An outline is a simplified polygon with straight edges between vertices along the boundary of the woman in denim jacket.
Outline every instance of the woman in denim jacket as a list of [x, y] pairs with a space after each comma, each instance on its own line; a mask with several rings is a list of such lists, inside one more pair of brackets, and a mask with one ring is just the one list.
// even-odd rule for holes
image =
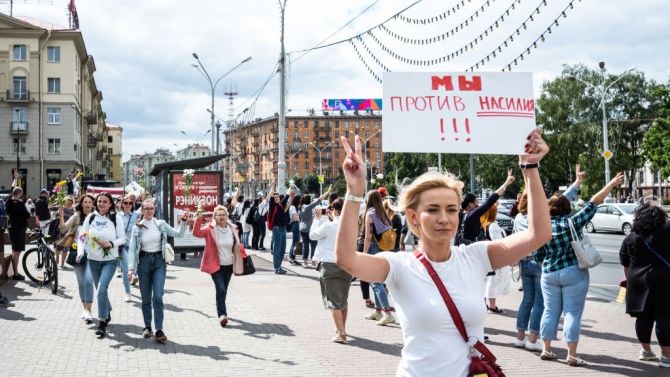
[[141, 209], [143, 218], [133, 228], [129, 247], [128, 258], [129, 271], [127, 276], [131, 280], [137, 266], [140, 283], [140, 288], [142, 303], [142, 310], [145, 327], [142, 334], [144, 338], [150, 338], [153, 334], [151, 325], [152, 317], [151, 309], [153, 305], [155, 318], [154, 319], [156, 331], [155, 336], [155, 341], [164, 341], [168, 339], [163, 331], [164, 305], [163, 297], [166, 274], [166, 265], [163, 254], [167, 241], [167, 237], [182, 237], [185, 231], [189, 214], [188, 208], [182, 217], [179, 232], [171, 227], [163, 220], [154, 219], [155, 207], [153, 200], [144, 200]]

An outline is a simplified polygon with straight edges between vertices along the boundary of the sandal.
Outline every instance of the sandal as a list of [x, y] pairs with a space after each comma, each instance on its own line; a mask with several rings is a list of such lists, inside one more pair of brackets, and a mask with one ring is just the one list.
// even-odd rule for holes
[[370, 308], [374, 308], [374, 304], [371, 299], [365, 299], [365, 303], [366, 307]]
[[568, 359], [567, 357], [566, 362], [569, 366], [574, 366], [574, 367], [587, 365], [587, 362], [579, 357], [572, 356], [568, 355]]
[[555, 358], [557, 358], [556, 354], [551, 351], [543, 350], [539, 357], [543, 360], [557, 359]]

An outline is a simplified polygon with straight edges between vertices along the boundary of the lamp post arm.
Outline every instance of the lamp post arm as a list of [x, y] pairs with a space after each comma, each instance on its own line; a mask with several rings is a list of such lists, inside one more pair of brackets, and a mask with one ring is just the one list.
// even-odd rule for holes
[[619, 78], [607, 86], [604, 90], [604, 92], [605, 92], [615, 84], [622, 79], [631, 72], [635, 68], [631, 68], [621, 74]]

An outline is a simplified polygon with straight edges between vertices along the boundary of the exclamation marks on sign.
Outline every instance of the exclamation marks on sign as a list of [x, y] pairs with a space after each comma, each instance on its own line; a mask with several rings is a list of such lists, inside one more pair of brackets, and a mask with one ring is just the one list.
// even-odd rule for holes
[[[458, 127], [458, 123], [456, 118], [452, 118], [452, 123], [453, 129], [455, 136], [454, 140], [459, 142], [459, 140], [458, 133], [459, 135]], [[465, 118], [465, 131], [467, 135], [470, 135], [469, 119]], [[440, 131], [442, 135], [445, 135], [444, 124], [444, 120], [442, 117], [440, 120]], [[466, 138], [466, 142], [470, 142], [471, 138], [467, 137], [469, 138]], [[441, 137], [441, 141], [445, 141], [445, 137]]]

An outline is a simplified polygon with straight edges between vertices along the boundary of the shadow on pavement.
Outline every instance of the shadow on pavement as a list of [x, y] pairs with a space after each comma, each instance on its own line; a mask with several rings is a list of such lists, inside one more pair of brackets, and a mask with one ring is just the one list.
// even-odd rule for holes
[[[257, 324], [229, 317], [230, 322], [227, 326], [227, 328], [238, 330], [245, 331], [244, 335], [260, 339], [270, 339], [272, 335], [289, 336], [293, 337], [295, 335], [294, 331], [284, 324], [268, 323], [261, 323]], [[238, 323], [241, 325], [236, 325]]]
[[347, 337], [350, 339], [347, 343], [347, 345], [356, 347], [371, 351], [373, 351], [388, 355], [395, 356], [400, 356], [403, 347], [402, 343], [388, 344], [364, 338], [356, 337], [347, 334]]
[[[27, 317], [22, 313], [15, 311], [12, 309], [4, 309], [4, 308], [0, 310], [0, 319], [4, 320], [13, 321], [35, 321], [36, 319], [37, 318]], [[17, 310], [19, 308], [13, 307]]]

